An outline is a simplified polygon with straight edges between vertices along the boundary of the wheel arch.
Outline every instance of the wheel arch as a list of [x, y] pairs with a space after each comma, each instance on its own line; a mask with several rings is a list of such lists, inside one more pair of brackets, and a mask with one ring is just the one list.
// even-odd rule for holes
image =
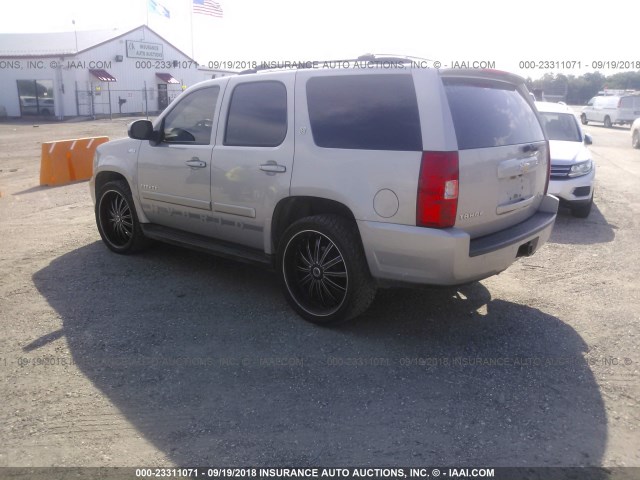
[[271, 253], [276, 253], [278, 250], [279, 243], [285, 231], [291, 224], [300, 219], [305, 217], [322, 214], [334, 214], [348, 219], [353, 222], [359, 237], [360, 236], [355, 216], [349, 207], [337, 201], [320, 197], [308, 196], [296, 196], [285, 198], [279, 201], [274, 210], [271, 222], [270, 243]]
[[101, 170], [96, 173], [94, 179], [94, 189], [93, 193], [97, 203], [97, 194], [104, 184], [111, 181], [120, 180], [126, 182], [131, 192], [131, 194], [138, 217], [139, 223], [149, 223], [149, 221], [145, 215], [141, 207], [138, 196], [138, 190], [126, 173], [115, 170]]

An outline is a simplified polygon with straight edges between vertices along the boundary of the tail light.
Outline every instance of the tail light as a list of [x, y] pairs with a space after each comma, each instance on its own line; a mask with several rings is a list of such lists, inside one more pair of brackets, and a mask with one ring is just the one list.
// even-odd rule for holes
[[459, 183], [459, 163], [457, 151], [445, 152], [430, 152], [423, 152], [418, 185], [416, 216], [416, 224], [423, 227], [444, 228], [453, 226], [456, 220]]

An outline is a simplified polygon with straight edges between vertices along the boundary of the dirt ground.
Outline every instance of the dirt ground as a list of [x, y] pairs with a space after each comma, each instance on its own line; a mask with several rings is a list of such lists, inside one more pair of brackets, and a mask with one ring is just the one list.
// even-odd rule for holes
[[0, 122], [0, 439], [0, 466], [160, 466], [183, 465], [250, 466], [382, 466], [640, 466], [640, 335], [640, 150], [632, 149], [628, 128], [585, 127], [594, 139], [592, 150], [597, 169], [595, 207], [588, 219], [578, 219], [563, 211], [558, 217], [551, 241], [534, 256], [520, 260], [500, 276], [455, 289], [381, 290], [370, 310], [356, 322], [337, 329], [318, 328], [301, 320], [287, 307], [272, 273], [169, 246], [161, 246], [128, 258], [110, 253], [102, 244], [96, 229], [87, 181], [59, 187], [39, 187], [40, 142], [97, 135], [125, 137], [127, 119], [40, 124]]

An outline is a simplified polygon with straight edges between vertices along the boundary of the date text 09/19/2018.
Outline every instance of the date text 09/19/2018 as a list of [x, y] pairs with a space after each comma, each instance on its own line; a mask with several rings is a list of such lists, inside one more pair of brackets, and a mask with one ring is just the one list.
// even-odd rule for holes
[[602, 69], [625, 70], [633, 70], [640, 69], [640, 60], [596, 60], [590, 61], [570, 60], [567, 59], [563, 60], [520, 60], [517, 66], [521, 69], [552, 70], [556, 69], [563, 70], [571, 70], [589, 68], [596, 70]]

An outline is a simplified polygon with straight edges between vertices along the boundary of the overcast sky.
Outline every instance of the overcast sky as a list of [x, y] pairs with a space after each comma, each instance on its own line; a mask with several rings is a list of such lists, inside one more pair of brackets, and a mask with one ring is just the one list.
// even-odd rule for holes
[[[72, 19], [78, 30], [117, 28], [123, 31], [145, 23], [176, 46], [202, 63], [218, 61], [298, 61], [348, 58], [371, 52], [411, 55], [440, 61], [444, 66], [456, 61], [494, 61], [497, 68], [537, 78], [548, 72], [558, 73], [562, 68], [541, 69], [537, 64], [532, 69], [521, 70], [521, 61], [563, 61], [579, 62], [581, 70], [569, 72], [579, 74], [594, 70], [592, 61], [631, 61], [635, 63], [622, 70], [639, 70], [638, 27], [640, 7], [632, 2], [610, 1], [596, 11], [587, 3], [540, 0], [530, 7], [521, 2], [499, 0], [422, 2], [414, 0], [325, 0], [321, 1], [287, 0], [219, 0], [225, 15], [220, 19], [191, 14], [191, 0], [155, 0], [170, 11], [170, 20], [147, 11], [147, 0], [30, 0], [12, 3], [11, 10], [5, 8], [0, 20], [0, 33], [15, 33], [73, 31]], [[600, 68], [606, 74], [621, 71]]]

